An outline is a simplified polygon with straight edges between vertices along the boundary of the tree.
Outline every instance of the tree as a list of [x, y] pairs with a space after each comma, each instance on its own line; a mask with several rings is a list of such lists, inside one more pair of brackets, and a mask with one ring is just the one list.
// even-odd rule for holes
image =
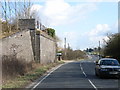
[[107, 41], [104, 51], [104, 55], [106, 56], [110, 56], [119, 60], [120, 62], [120, 51], [119, 53], [120, 47], [120, 33], [116, 34], [115, 34], [111, 36], [111, 38]]
[[87, 48], [86, 51], [87, 52], [91, 52], [95, 50], [91, 48]]
[[21, 18], [25, 19], [23, 18], [28, 19], [33, 16], [30, 15], [30, 9], [32, 5], [32, 1], [31, 3], [30, 0], [28, 2], [26, 1], [22, 2], [19, 0], [14, 0], [14, 2], [10, 2], [10, 0], [4, 0], [4, 2], [0, 2], [2, 8], [1, 12], [2, 10], [2, 21], [3, 19], [2, 24], [2, 31], [5, 35], [5, 36], [9, 34], [10, 35], [14, 33], [12, 32], [17, 32], [18, 30], [18, 19], [23, 19]]

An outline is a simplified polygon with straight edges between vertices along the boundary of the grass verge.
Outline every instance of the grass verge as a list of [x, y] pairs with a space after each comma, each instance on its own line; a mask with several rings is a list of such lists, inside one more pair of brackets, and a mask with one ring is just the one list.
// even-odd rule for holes
[[53, 63], [45, 65], [35, 64], [33, 65], [34, 67], [35, 68], [31, 71], [27, 73], [23, 76], [18, 76], [15, 78], [11, 80], [7, 80], [7, 81], [3, 86], [2, 84], [2, 88], [24, 88], [24, 87], [32, 82], [37, 79], [50, 69], [53, 67], [58, 66], [56, 65], [62, 64], [65, 62], [63, 61], [58, 61], [55, 63]]

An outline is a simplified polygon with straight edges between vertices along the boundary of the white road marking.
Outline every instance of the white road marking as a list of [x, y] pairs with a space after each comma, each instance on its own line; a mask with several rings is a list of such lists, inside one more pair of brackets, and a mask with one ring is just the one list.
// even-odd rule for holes
[[81, 65], [80, 63], [80, 65], [81, 69], [83, 73], [85, 76], [86, 78], [87, 76], [84, 71]]
[[97, 88], [89, 78], [88, 80], [95, 89], [96, 90], [97, 90]]
[[61, 64], [61, 65], [54, 69], [49, 73], [41, 80], [30, 90], [33, 90], [40, 84], [52, 73], [63, 65], [65, 64]]
[[[93, 86], [95, 90], [99, 90], [97, 88], [89, 78], [88, 79], [88, 80], [92, 86]], [[87, 76], [82, 67], [81, 63], [80, 62], [80, 67], [82, 71], [86, 78], [87, 78]]]

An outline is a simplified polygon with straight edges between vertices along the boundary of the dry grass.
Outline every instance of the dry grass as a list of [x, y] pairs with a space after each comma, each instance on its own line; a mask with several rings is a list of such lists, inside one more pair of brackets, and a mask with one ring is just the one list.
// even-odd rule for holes
[[28, 71], [32, 69], [32, 62], [26, 63], [24, 59], [18, 59], [12, 55], [7, 56], [5, 55], [3, 56], [2, 57], [2, 73], [3, 83], [7, 81], [6, 80], [12, 79], [13, 78], [19, 75], [22, 76], [23, 75]]
[[3, 33], [3, 31], [0, 36], [0, 39], [10, 36], [20, 31], [18, 30], [14, 31], [6, 32]]
[[[50, 69], [55, 66], [59, 64], [65, 63], [63, 61], [59, 61], [59, 62], [47, 64], [48, 65], [42, 65], [38, 63], [32, 62], [33, 63], [29, 65], [32, 65], [32, 69], [26, 70], [22, 69], [22, 68], [26, 68], [22, 62], [19, 62], [20, 65], [19, 66], [20, 68], [22, 63], [23, 64], [21, 69], [21, 70], [15, 73], [19, 73], [19, 75], [14, 78], [12, 78], [8, 80], [6, 80], [6, 81], [3, 85], [2, 87], [5, 88], [23, 88], [28, 84], [32, 82], [41, 76]], [[10, 73], [13, 71], [8, 72], [12, 75], [14, 74]], [[11, 67], [14, 71], [13, 66], [11, 66]], [[20, 72], [23, 71], [24, 73], [24, 74]], [[7, 74], [9, 73], [5, 71]], [[17, 66], [16, 64], [15, 66]], [[10, 62], [11, 64], [11, 61]], [[16, 63], [17, 65], [17, 62]]]

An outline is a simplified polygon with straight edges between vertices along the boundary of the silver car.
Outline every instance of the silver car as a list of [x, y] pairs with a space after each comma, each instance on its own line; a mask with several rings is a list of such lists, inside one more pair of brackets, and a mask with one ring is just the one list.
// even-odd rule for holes
[[110, 77], [118, 77], [119, 79], [120, 75], [120, 65], [118, 61], [118, 60], [111, 58], [103, 58], [97, 61], [96, 62], [95, 71], [95, 75], [101, 77], [107, 76]]

